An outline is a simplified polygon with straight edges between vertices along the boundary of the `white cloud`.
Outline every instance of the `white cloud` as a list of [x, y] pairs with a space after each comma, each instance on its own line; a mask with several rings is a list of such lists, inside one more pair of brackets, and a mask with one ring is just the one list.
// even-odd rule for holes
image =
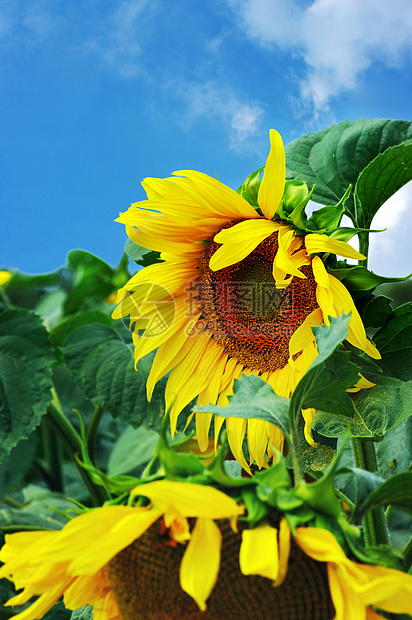
[[147, 30], [144, 21], [147, 17], [156, 7], [156, 2], [152, 0], [124, 0], [118, 6], [114, 12], [105, 16], [101, 23], [97, 33], [87, 41], [86, 48], [100, 56], [108, 67], [122, 77], [133, 77], [140, 73], [141, 69], [140, 56], [142, 52], [141, 47], [141, 41], [144, 37]]
[[[370, 235], [370, 268], [378, 273], [391, 276], [400, 275], [405, 275], [412, 270], [409, 233], [412, 227], [412, 181], [402, 188], [387, 201], [380, 209], [374, 218], [371, 227], [380, 230], [386, 228], [385, 232]], [[403, 265], [400, 272], [399, 265]]]
[[242, 101], [232, 88], [228, 86], [221, 86], [215, 81], [208, 81], [204, 83], [195, 83], [185, 84], [178, 89], [178, 94], [187, 104], [187, 110], [181, 123], [185, 129], [189, 129], [198, 119], [205, 118], [211, 120], [216, 119], [220, 122], [224, 121], [229, 130], [229, 149], [234, 150], [244, 148], [247, 142], [249, 147], [257, 149], [257, 144], [251, 145], [252, 141], [260, 132], [260, 123], [263, 113], [262, 105], [255, 101], [250, 102]]
[[53, 6], [50, 0], [33, 0], [30, 2], [23, 0], [4, 0], [0, 2], [0, 38], [2, 38], [4, 43], [11, 45], [18, 45], [20, 49], [30, 49], [30, 47], [41, 44], [48, 38], [56, 33], [60, 25], [61, 20], [56, 14]]
[[312, 106], [316, 114], [327, 109], [331, 98], [346, 90], [353, 89], [365, 71], [377, 60], [391, 66], [396, 66], [411, 59], [412, 45], [412, 2], [407, 0], [315, 0], [310, 6], [304, 7], [296, 0], [226, 0], [237, 16], [240, 26], [248, 36], [264, 48], [271, 49], [276, 46], [302, 58], [306, 64], [305, 73], [300, 82], [300, 94], [303, 102]]

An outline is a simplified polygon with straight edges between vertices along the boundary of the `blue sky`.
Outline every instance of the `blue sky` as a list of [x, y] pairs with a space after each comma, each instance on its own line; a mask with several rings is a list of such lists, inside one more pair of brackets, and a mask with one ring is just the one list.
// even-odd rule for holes
[[[208, 0], [47, 0], [0, 0], [0, 162], [1, 168], [0, 201], [0, 264], [31, 273], [48, 272], [64, 264], [67, 252], [73, 248], [87, 249], [115, 265], [121, 256], [125, 239], [123, 226], [113, 222], [118, 213], [145, 196], [139, 182], [146, 176], [166, 177], [176, 169], [199, 169], [236, 188], [250, 172], [264, 164], [268, 149], [268, 131], [271, 126], [280, 131], [286, 143], [300, 135], [348, 119], [377, 117], [411, 119], [412, 81], [412, 0]], [[404, 275], [411, 270], [409, 230], [412, 224], [412, 188], [410, 183], [386, 204], [373, 223], [389, 230], [372, 242], [370, 268], [385, 275]]]

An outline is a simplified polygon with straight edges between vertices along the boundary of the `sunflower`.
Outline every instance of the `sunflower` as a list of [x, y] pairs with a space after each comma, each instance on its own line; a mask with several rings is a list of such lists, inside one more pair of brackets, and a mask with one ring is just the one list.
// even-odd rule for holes
[[[220, 562], [221, 533], [214, 520], [237, 517], [245, 511], [233, 499], [215, 488], [191, 483], [160, 480], [139, 486], [131, 493], [147, 498], [151, 503], [145, 507], [110, 505], [88, 511], [72, 519], [59, 531], [20, 532], [6, 536], [6, 541], [0, 553], [0, 561], [5, 563], [0, 569], [0, 578], [5, 577], [13, 581], [17, 589], [24, 588], [21, 592], [8, 601], [6, 605], [18, 605], [28, 602], [34, 595], [39, 597], [29, 608], [15, 616], [16, 620], [34, 620], [41, 617], [63, 596], [65, 607], [74, 610], [88, 604], [94, 604], [94, 620], [117, 620], [123, 617], [119, 610], [110, 582], [111, 577], [110, 562], [124, 549], [131, 545], [159, 520], [159, 531], [169, 534], [163, 536], [163, 543], [174, 546], [189, 541], [181, 558], [180, 575], [181, 589], [195, 600], [201, 610], [206, 610], [206, 601], [216, 581]], [[189, 529], [188, 517], [197, 518], [191, 533]]]
[[[149, 199], [134, 204], [117, 219], [126, 225], [127, 234], [136, 244], [160, 253], [161, 262], [146, 267], [131, 278], [119, 292], [114, 318], [130, 317], [130, 328], [134, 325], [135, 361], [157, 348], [147, 385], [147, 396], [150, 401], [155, 384], [170, 371], [165, 394], [166, 409], [170, 410], [171, 428], [174, 434], [179, 413], [197, 396], [197, 405], [227, 405], [235, 382], [242, 374], [255, 373], [269, 383], [278, 395], [288, 397], [318, 354], [311, 326], [329, 323], [329, 318], [351, 313], [347, 341], [372, 357], [379, 358], [379, 353], [366, 336], [364, 327], [349, 292], [342, 283], [328, 272], [319, 254], [330, 253], [359, 260], [365, 257], [345, 242], [331, 238], [321, 231], [305, 234], [295, 229], [278, 215], [283, 212], [285, 181], [285, 154], [282, 139], [275, 130], [270, 130], [271, 146], [257, 197], [259, 208], [255, 209], [241, 195], [215, 179], [197, 171], [179, 171], [167, 179], [146, 178], [142, 184]], [[263, 421], [228, 418], [226, 424], [229, 445], [235, 457], [248, 470], [242, 447], [246, 430], [251, 461], [267, 467], [266, 455], [273, 456], [272, 447], [281, 450], [284, 437], [277, 428]], [[212, 414], [196, 413], [197, 436], [201, 450], [207, 447]], [[310, 426], [315, 411], [305, 410], [306, 436], [311, 443]], [[215, 416], [215, 439], [219, 433], [225, 417]], [[370, 386], [363, 380], [356, 388]]]
[[240, 521], [240, 532], [236, 521], [244, 512], [244, 507], [225, 493], [213, 487], [185, 482], [159, 480], [137, 486], [132, 495], [147, 498], [151, 503], [141, 507], [112, 505], [90, 510], [74, 518], [59, 531], [20, 532], [6, 536], [6, 542], [0, 553], [0, 560], [6, 564], [0, 569], [0, 576], [10, 579], [23, 591], [8, 601], [6, 605], [19, 605], [27, 602], [34, 596], [39, 596], [30, 606], [15, 616], [16, 620], [35, 620], [44, 616], [62, 595], [66, 608], [73, 610], [93, 603], [93, 620], [186, 619], [196, 620], [225, 618], [229, 619], [270, 618], [277, 620], [345, 620], [349, 618], [369, 620], [382, 617], [373, 608], [398, 613], [408, 612], [412, 605], [412, 577], [399, 571], [381, 566], [356, 563], [348, 558], [335, 537], [329, 530], [313, 527], [296, 527], [293, 537], [286, 518], [282, 517], [277, 528], [266, 520], [249, 529]]

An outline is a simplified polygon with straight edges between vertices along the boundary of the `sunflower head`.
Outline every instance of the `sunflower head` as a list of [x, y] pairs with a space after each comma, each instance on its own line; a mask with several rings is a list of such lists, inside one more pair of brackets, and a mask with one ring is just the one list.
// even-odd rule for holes
[[[351, 315], [347, 338], [350, 344], [377, 359], [380, 354], [367, 338], [363, 324], [348, 290], [327, 269], [324, 258], [331, 254], [363, 260], [363, 256], [345, 242], [332, 237], [342, 217], [346, 193], [338, 205], [321, 208], [308, 219], [304, 211], [312, 193], [304, 182], [285, 181], [285, 152], [279, 132], [270, 129], [270, 150], [261, 180], [258, 170], [235, 192], [218, 181], [199, 172], [183, 170], [166, 179], [147, 178], [143, 183], [148, 199], [135, 204], [119, 217], [132, 241], [160, 255], [160, 261], [139, 271], [119, 292], [114, 318], [129, 317], [134, 336], [136, 362], [147, 353], [157, 350], [147, 383], [147, 395], [150, 400], [156, 382], [170, 372], [165, 395], [173, 434], [180, 412], [197, 397], [197, 405], [226, 406], [235, 382], [243, 374], [255, 374], [271, 385], [277, 395], [289, 398], [300, 379], [318, 355], [313, 328], [343, 314]], [[243, 438], [247, 432], [251, 461], [264, 468], [274, 449], [282, 450], [283, 435], [265, 423], [231, 419], [226, 422], [230, 448], [246, 470], [250, 467], [242, 452]], [[196, 415], [199, 446], [206, 446], [212, 417]], [[216, 441], [224, 419], [223, 414], [214, 420]], [[308, 421], [305, 437], [313, 444]]]

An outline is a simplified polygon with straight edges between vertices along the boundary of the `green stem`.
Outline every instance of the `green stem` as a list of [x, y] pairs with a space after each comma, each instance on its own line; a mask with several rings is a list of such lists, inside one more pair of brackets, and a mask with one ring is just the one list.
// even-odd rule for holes
[[369, 244], [369, 232], [362, 232], [364, 233], [359, 233], [359, 252], [365, 256], [366, 256], [366, 260], [360, 260], [359, 259], [358, 264], [362, 266], [367, 267], [368, 258]]
[[405, 562], [405, 566], [410, 574], [412, 570], [412, 538], [403, 549], [403, 554]]
[[[365, 541], [367, 545], [375, 546], [381, 544], [389, 545], [389, 532], [383, 507], [378, 507], [367, 513], [364, 518], [363, 522]], [[352, 446], [356, 466], [372, 473], [378, 473], [378, 466], [374, 442], [366, 441], [359, 438], [352, 438]], [[359, 251], [366, 257], [365, 260], [359, 260], [358, 264], [367, 268], [368, 261], [369, 241], [369, 232], [359, 233]]]
[[8, 494], [7, 494], [3, 496], [2, 501], [10, 506], [14, 508], [21, 509], [23, 506], [23, 504], [10, 495]]
[[93, 505], [98, 506], [102, 505], [108, 498], [103, 488], [95, 484], [91, 479], [87, 471], [77, 463], [75, 456], [81, 457], [82, 449], [82, 442], [80, 437], [74, 428], [65, 416], [61, 409], [57, 406], [55, 402], [51, 402], [47, 411], [47, 419], [52, 427], [58, 434], [64, 445], [72, 457], [85, 484], [89, 492]]
[[41, 424], [41, 431], [44, 457], [47, 464], [49, 482], [51, 490], [57, 492], [64, 492], [63, 474], [62, 471], [60, 446], [54, 432], [46, 422], [45, 418], [43, 418]]
[[297, 428], [293, 428], [291, 433], [288, 438], [289, 447], [292, 463], [294, 475], [294, 481], [295, 485], [299, 483], [304, 481], [304, 476], [301, 455], [299, 445], [299, 439], [298, 432]]
[[90, 423], [87, 430], [87, 447], [88, 453], [93, 464], [95, 464], [95, 441], [98, 429], [104, 410], [102, 406], [98, 405], [95, 409], [92, 416]]
[[[366, 546], [376, 546], [381, 544], [390, 545], [388, 528], [383, 507], [379, 507], [374, 509], [366, 514], [363, 521], [365, 540]], [[378, 473], [378, 467], [374, 443], [369, 441], [365, 441], [359, 438], [352, 438], [352, 445], [355, 463], [356, 466], [372, 473]]]

